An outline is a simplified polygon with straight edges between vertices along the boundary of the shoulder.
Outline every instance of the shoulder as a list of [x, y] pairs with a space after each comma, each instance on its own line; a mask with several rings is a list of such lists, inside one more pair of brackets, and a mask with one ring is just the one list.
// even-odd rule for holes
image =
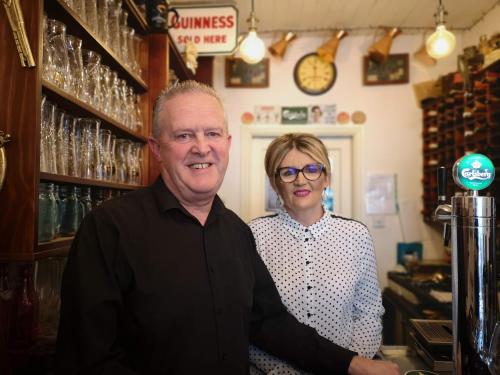
[[344, 229], [348, 229], [356, 231], [359, 234], [365, 234], [369, 236], [369, 231], [367, 226], [363, 223], [357, 220], [336, 215], [330, 213], [330, 220], [333, 225], [342, 227]]
[[253, 231], [258, 229], [267, 227], [276, 223], [278, 218], [278, 213], [274, 213], [269, 215], [258, 217], [251, 220], [248, 225], [249, 225], [252, 230]]

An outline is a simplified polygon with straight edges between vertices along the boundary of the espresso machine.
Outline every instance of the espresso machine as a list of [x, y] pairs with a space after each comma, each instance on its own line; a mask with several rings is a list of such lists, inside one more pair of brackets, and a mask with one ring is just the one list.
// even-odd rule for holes
[[444, 223], [444, 236], [445, 245], [451, 238], [452, 256], [452, 286], [453, 370], [455, 375], [467, 375], [500, 374], [500, 324], [497, 324], [498, 316], [495, 251], [495, 198], [488, 196], [480, 196], [478, 192], [491, 184], [494, 180], [495, 170], [491, 161], [482, 154], [470, 154], [456, 161], [452, 170], [454, 182], [464, 190], [451, 197], [451, 204], [446, 204], [446, 170], [443, 166], [438, 169], [438, 206], [435, 212], [436, 219]]

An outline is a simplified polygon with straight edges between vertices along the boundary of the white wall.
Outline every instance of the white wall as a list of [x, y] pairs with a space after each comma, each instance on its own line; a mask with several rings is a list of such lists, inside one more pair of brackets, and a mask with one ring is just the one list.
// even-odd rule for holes
[[[214, 64], [214, 86], [221, 95], [225, 104], [233, 140], [229, 167], [220, 194], [227, 206], [236, 212], [240, 213], [240, 167], [242, 155], [240, 142], [241, 114], [246, 111], [253, 112], [254, 105], [284, 105], [337, 104], [337, 112], [361, 110], [367, 114], [364, 137], [363, 176], [373, 173], [393, 173], [397, 175], [399, 202], [414, 213], [424, 244], [424, 257], [429, 260], [443, 257], [440, 235], [422, 223], [420, 213], [422, 189], [421, 183], [422, 169], [421, 111], [417, 106], [413, 92], [412, 83], [433, 79], [456, 69], [456, 54], [441, 61], [434, 67], [423, 66], [411, 58], [411, 54], [422, 46], [423, 35], [403, 35], [394, 40], [391, 53], [410, 53], [410, 84], [396, 85], [362, 86], [362, 56], [373, 42], [373, 36], [349, 36], [342, 40], [336, 58], [338, 76], [334, 87], [326, 94], [317, 97], [304, 95], [296, 88], [293, 78], [293, 66], [301, 56], [314, 50], [325, 40], [325, 36], [301, 36], [290, 45], [283, 61], [279, 61], [271, 57], [270, 74], [270, 87], [265, 89], [244, 89], [224, 88], [224, 57], [216, 57]], [[382, 286], [386, 285], [386, 272], [394, 267], [396, 260], [396, 243], [402, 239], [398, 216], [393, 215], [381, 217], [366, 216], [362, 218], [369, 227], [374, 239], [379, 269], [379, 276]], [[461, 50], [461, 40], [459, 35], [456, 50]], [[266, 45], [272, 44], [271, 38], [265, 38]]]
[[479, 37], [484, 34], [489, 37], [494, 34], [500, 32], [500, 6], [498, 3], [494, 8], [485, 15], [483, 19], [476, 24], [472, 29], [464, 33], [462, 38], [464, 47], [474, 45], [478, 45], [479, 41]]

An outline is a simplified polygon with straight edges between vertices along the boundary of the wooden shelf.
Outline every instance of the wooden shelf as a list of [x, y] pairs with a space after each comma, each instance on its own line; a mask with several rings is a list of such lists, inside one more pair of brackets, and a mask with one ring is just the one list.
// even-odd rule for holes
[[129, 12], [129, 21], [132, 27], [138, 32], [144, 34], [150, 31], [150, 29], [146, 19], [141, 12], [133, 0], [124, 0], [123, 5], [125, 9]]
[[115, 120], [86, 103], [77, 98], [53, 84], [45, 80], [42, 80], [42, 90], [50, 100], [56, 102], [58, 106], [68, 111], [72, 115], [77, 115], [83, 117], [95, 117], [99, 119], [103, 122], [103, 126], [113, 131], [114, 134], [127, 137], [128, 138], [132, 137], [136, 140], [146, 143], [147, 142], [147, 138], [141, 134], [132, 131], [119, 122]]
[[121, 61], [116, 54], [103, 43], [93, 30], [91, 30], [72, 9], [65, 4], [63, 0], [45, 0], [45, 10], [48, 17], [56, 19], [64, 23], [67, 27], [67, 34], [73, 35], [83, 40], [83, 48], [92, 50], [101, 55], [101, 63], [108, 65], [113, 70], [117, 72], [120, 77], [126, 79], [128, 84], [132, 85], [137, 92], [144, 92], [149, 89], [143, 78]]
[[194, 76], [192, 72], [188, 69], [183, 59], [181, 54], [176, 47], [170, 34], [168, 40], [169, 46], [169, 60], [170, 68], [174, 70], [176, 74], [181, 81], [186, 80], [193, 80]]
[[37, 249], [35, 251], [35, 259], [41, 259], [49, 257], [62, 256], [67, 256], [68, 252], [74, 238], [73, 236], [69, 237], [60, 237], [54, 240], [48, 242], [38, 243]]
[[145, 187], [142, 185], [134, 185], [105, 181], [101, 180], [87, 179], [69, 176], [63, 175], [53, 174], [44, 172], [40, 172], [40, 181], [47, 181], [81, 186], [100, 187], [107, 188], [125, 190], [136, 190]]

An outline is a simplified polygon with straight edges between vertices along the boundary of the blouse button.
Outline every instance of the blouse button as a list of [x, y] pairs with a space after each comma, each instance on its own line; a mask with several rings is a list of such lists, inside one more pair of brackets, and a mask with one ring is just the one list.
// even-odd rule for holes
[[308, 242], [309, 239], [307, 238], [306, 237], [305, 242]]

